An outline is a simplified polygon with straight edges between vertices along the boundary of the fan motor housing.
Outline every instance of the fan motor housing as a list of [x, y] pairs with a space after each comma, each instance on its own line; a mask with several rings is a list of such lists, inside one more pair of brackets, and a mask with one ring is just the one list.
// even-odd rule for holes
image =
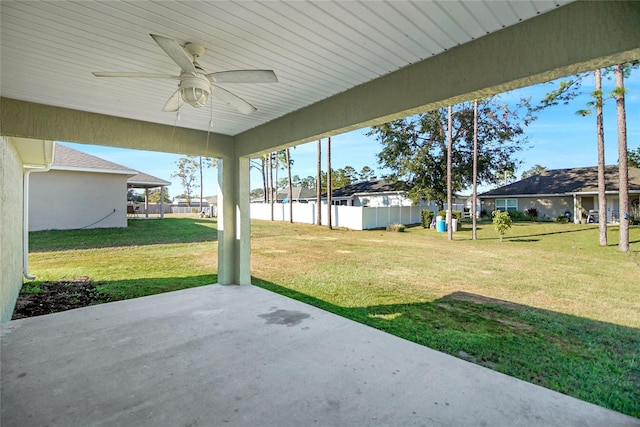
[[182, 73], [179, 87], [181, 96], [184, 101], [195, 108], [205, 106], [211, 92], [211, 85], [208, 79], [201, 75], [195, 75], [184, 73]]

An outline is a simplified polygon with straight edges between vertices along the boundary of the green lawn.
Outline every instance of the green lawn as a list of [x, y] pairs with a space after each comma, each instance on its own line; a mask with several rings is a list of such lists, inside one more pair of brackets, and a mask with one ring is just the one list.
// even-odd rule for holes
[[[472, 241], [468, 223], [449, 243], [446, 234], [415, 227], [402, 232], [333, 230], [309, 225], [256, 221], [252, 222], [252, 274], [257, 285], [487, 367], [640, 418], [640, 226], [631, 227], [631, 253], [622, 253], [616, 248], [618, 227], [609, 227], [609, 247], [598, 247], [598, 226], [548, 223], [515, 223], [501, 244], [490, 223], [481, 224], [477, 241]], [[215, 219], [169, 218], [162, 220], [129, 220], [129, 229], [44, 232], [31, 233], [30, 270], [40, 281], [89, 276], [109, 299], [122, 299], [216, 282]]]

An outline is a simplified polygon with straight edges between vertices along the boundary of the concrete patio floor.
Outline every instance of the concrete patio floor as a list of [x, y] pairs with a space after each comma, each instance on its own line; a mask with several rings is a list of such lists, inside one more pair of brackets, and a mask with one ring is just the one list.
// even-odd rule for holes
[[1, 427], [20, 426], [326, 426], [639, 426], [639, 420], [530, 384], [421, 346], [256, 287], [213, 285], [9, 322], [2, 326], [1, 351]]

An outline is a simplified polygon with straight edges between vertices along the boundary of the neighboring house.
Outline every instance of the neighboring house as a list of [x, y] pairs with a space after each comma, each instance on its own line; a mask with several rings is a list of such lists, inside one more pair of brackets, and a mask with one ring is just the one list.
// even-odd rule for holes
[[[332, 205], [373, 207], [400, 206], [412, 206], [413, 202], [407, 195], [407, 190], [406, 185], [402, 182], [395, 183], [384, 179], [375, 180], [360, 182], [336, 189], [331, 192], [332, 201]], [[325, 203], [327, 197], [326, 193], [322, 196]]]
[[[403, 206], [413, 206], [415, 205], [408, 195], [408, 188], [406, 183], [400, 181], [396, 183], [382, 179], [356, 183], [332, 191], [332, 205], [374, 207]], [[454, 195], [453, 202], [453, 208], [461, 210], [464, 208], [467, 198], [462, 196]], [[435, 211], [438, 205], [434, 202], [421, 201], [417, 206]], [[323, 202], [326, 203], [326, 194], [323, 194]]]
[[[292, 189], [292, 196], [291, 198], [293, 202], [303, 202], [315, 201], [317, 198], [316, 190], [298, 186], [294, 186]], [[278, 191], [276, 198], [276, 202], [281, 203], [287, 203], [289, 200], [289, 191], [287, 187], [286, 189]]]
[[127, 187], [146, 188], [171, 184], [131, 169], [79, 151], [55, 142], [53, 150], [53, 162], [48, 171], [31, 174], [29, 184], [29, 231], [53, 229], [68, 229], [122, 227], [127, 227]]
[[[529, 208], [536, 208], [539, 217], [553, 218], [568, 213], [572, 220], [582, 218], [590, 211], [599, 211], [598, 200], [598, 176], [597, 167], [584, 167], [580, 168], [547, 170], [542, 173], [484, 193], [477, 196], [481, 201], [483, 210], [490, 212], [497, 209], [502, 210], [523, 212]], [[618, 205], [619, 195], [618, 166], [607, 166], [605, 170], [607, 203], [605, 207], [607, 222], [617, 222], [619, 218]], [[637, 208], [640, 196], [640, 168], [629, 168], [629, 197], [631, 206]]]

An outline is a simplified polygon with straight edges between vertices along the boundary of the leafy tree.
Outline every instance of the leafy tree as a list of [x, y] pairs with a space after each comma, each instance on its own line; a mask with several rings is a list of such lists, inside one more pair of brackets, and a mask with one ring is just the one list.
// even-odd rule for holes
[[200, 212], [202, 212], [203, 206], [203, 168], [211, 168], [217, 166], [217, 159], [206, 157], [198, 156], [198, 164], [200, 180], [200, 185], [199, 183], [200, 191], [200, 201], [199, 206]]
[[511, 166], [497, 172], [496, 177], [496, 187], [505, 186], [516, 181], [515, 171]]
[[265, 193], [263, 188], [257, 188], [252, 190], [251, 189], [250, 196], [253, 198], [263, 198]]
[[539, 175], [543, 172], [547, 170], [547, 168], [538, 164], [535, 165], [529, 169], [523, 172], [521, 176], [521, 179], [525, 179], [534, 176]]
[[[378, 156], [379, 164], [393, 171], [387, 178], [393, 181], [405, 180], [409, 185], [409, 197], [416, 202], [421, 199], [432, 200], [438, 203], [440, 210], [447, 195], [446, 175], [447, 127], [447, 108], [431, 111], [415, 116], [372, 127], [367, 135], [376, 137], [382, 145], [382, 149]], [[531, 108], [525, 108], [522, 118], [520, 114], [523, 106], [528, 106], [528, 99], [513, 107], [500, 102], [499, 97], [479, 101], [478, 110], [478, 162], [477, 175], [479, 183], [498, 183], [498, 172], [506, 170], [515, 170], [518, 162], [513, 156], [522, 149], [526, 141], [523, 126], [533, 120]], [[457, 105], [452, 115], [452, 191], [457, 192], [470, 186], [473, 180], [473, 168], [474, 112], [473, 103], [464, 103]]]
[[501, 243], [503, 241], [503, 237], [506, 233], [508, 229], [510, 229], [512, 224], [512, 220], [508, 212], [504, 211], [496, 210], [492, 212], [493, 222], [494, 229], [499, 233]]
[[640, 168], [640, 145], [635, 151], [633, 150], [628, 151], [628, 166], [631, 167]]
[[[259, 170], [261, 174], [263, 187], [262, 186], [263, 192], [263, 196], [268, 193], [267, 166], [267, 159], [268, 153], [258, 158], [250, 160], [250, 167]], [[266, 203], [266, 198], [265, 201]]]
[[625, 94], [624, 83], [624, 65], [620, 64], [615, 66], [614, 70], [616, 85], [614, 92], [614, 96], [616, 101], [616, 109], [618, 136], [619, 176], [619, 212], [620, 216], [619, 223], [619, 242], [618, 247], [620, 251], [629, 252], [629, 220], [630, 212], [629, 195], [627, 139], [626, 122]]
[[368, 166], [364, 166], [360, 171], [358, 174], [358, 181], [360, 182], [364, 182], [369, 181], [375, 178], [375, 171]]
[[187, 205], [191, 207], [191, 200], [194, 189], [198, 188], [196, 173], [198, 172], [200, 166], [199, 163], [194, 156], [189, 156], [180, 158], [175, 162], [178, 168], [179, 169], [170, 176], [179, 179], [184, 190], [185, 197], [187, 200]]
[[332, 181], [332, 188], [335, 189], [341, 188], [350, 185], [352, 182], [352, 177], [354, 176], [355, 170], [352, 166], [347, 166], [346, 168], [332, 169], [331, 173]]
[[[149, 191], [148, 201], [151, 203], [160, 203], [161, 194], [161, 190], [159, 189], [154, 189]], [[165, 187], [164, 194], [164, 202], [167, 203], [171, 203], [171, 200], [167, 189]]]
[[304, 188], [311, 189], [315, 189], [316, 185], [316, 178], [312, 176], [308, 176], [300, 181], [298, 185]]
[[136, 191], [132, 189], [128, 189], [127, 194], [127, 199], [128, 201], [137, 202], [142, 202], [144, 201], [144, 197], [136, 192]]

